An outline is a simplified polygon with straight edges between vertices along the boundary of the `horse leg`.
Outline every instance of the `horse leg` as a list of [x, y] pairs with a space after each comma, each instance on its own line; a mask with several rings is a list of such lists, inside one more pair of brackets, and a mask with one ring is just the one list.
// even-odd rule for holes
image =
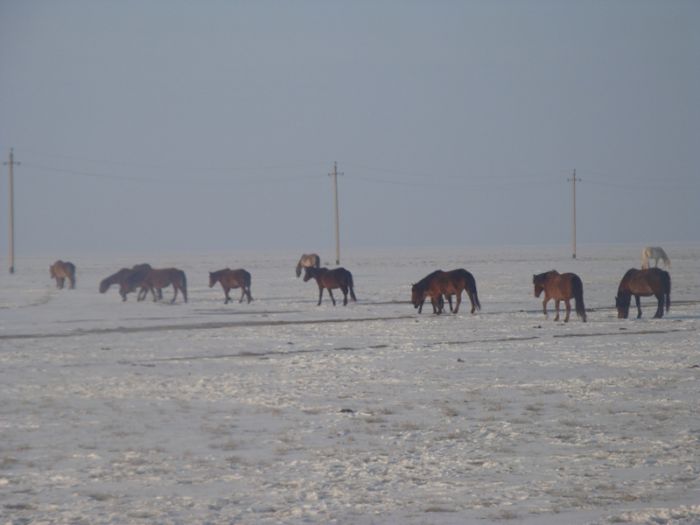
[[244, 298], [246, 295], [246, 290], [245, 286], [241, 286], [241, 295], [239, 300], [239, 304], [243, 302]]
[[565, 299], [566, 313], [565, 319], [564, 322], [568, 322], [569, 321], [571, 308], [570, 299]]
[[227, 287], [224, 288], [225, 296], [225, 304], [228, 304], [231, 300], [229, 292], [231, 290]]
[[[449, 308], [450, 308], [450, 312], [454, 312], [452, 301], [452, 296], [449, 294], [445, 294], [448, 300]], [[443, 304], [443, 307], [441, 307], [441, 311], [444, 306], [444, 302]]]
[[640, 301], [640, 297], [639, 295], [635, 295], [635, 300], [638, 312], [637, 319], [641, 318], [642, 317], [642, 313]]
[[658, 302], [657, 311], [654, 317], [655, 318], [662, 318], [663, 316], [663, 304], [664, 294], [660, 294], [656, 296]]
[[556, 316], [554, 320], [555, 322], [560, 320], [560, 300], [556, 299], [554, 299], [556, 312]]
[[322, 301], [322, 297], [324, 288], [321, 286], [319, 286], [319, 299], [317, 305], [318, 306], [320, 306]]
[[458, 292], [456, 295], [456, 304], [453, 313], [458, 313], [459, 307], [461, 303], [461, 292]]
[[548, 320], [547, 304], [549, 300], [549, 298], [545, 293], [545, 297], [542, 304], [543, 304], [543, 312], [546, 320], [547, 318]]
[[475, 313], [476, 309], [476, 305], [474, 299], [473, 294], [471, 291], [467, 291], [467, 294], [469, 298], [471, 305], [471, 309], [470, 313], [473, 314]]
[[332, 302], [333, 306], [336, 306], [336, 302], [332, 293], [332, 289], [330, 288], [328, 288], [328, 294], [330, 295]]
[[174, 282], [173, 281], [174, 295], [172, 299], [171, 298], [170, 304], [176, 303], [175, 302], [178, 294], [179, 286]]
[[348, 301], [347, 299], [348, 293], [348, 288], [346, 287], [342, 287], [341, 290], [343, 294], [344, 298], [343, 302], [343, 306], [346, 306]]

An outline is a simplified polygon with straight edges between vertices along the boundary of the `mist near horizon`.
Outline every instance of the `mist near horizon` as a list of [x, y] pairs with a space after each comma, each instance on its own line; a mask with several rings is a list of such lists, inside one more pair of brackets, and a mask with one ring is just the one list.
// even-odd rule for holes
[[[610, 243], [651, 244], [698, 241], [700, 112], [700, 38], [696, 28], [700, 5], [693, 2], [556, 3], [547, 1], [443, 3], [398, 2], [341, 4], [306, 1], [294, 3], [94, 3], [80, 0], [57, 3], [5, 2], [0, 7], [0, 155], [5, 163], [14, 147], [15, 236], [17, 256], [50, 253], [69, 258], [71, 253], [156, 253], [279, 250], [314, 251], [331, 256], [334, 250], [333, 165], [338, 161], [342, 250], [360, 247], [566, 245], [571, 242], [572, 177], [576, 174], [577, 239], [580, 244]], [[0, 258], [8, 252], [8, 166], [0, 167]]]

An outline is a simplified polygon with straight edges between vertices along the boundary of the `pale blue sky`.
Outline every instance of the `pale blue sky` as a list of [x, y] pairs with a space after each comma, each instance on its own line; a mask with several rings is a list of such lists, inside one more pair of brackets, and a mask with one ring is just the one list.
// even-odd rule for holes
[[[339, 162], [342, 241], [345, 253], [355, 247], [393, 245], [563, 244], [570, 243], [570, 186], [565, 179], [578, 169], [578, 243], [698, 241], [700, 219], [700, 2], [684, 1], [436, 1], [296, 1], [64, 1], [0, 0], [0, 153], [5, 161], [10, 146], [23, 164], [15, 170], [17, 253], [52, 253], [69, 259], [71, 251], [227, 251], [287, 248], [333, 254], [332, 161]], [[0, 175], [0, 255], [7, 252], [7, 167]]]

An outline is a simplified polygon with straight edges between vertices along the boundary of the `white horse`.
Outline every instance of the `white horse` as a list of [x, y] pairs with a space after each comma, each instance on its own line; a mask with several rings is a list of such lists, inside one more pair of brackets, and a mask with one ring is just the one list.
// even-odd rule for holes
[[308, 254], [303, 254], [300, 259], [296, 267], [296, 276], [300, 277], [303, 268], [311, 267], [320, 268], [320, 255], [313, 253]]
[[645, 247], [642, 251], [642, 261], [641, 266], [643, 270], [649, 268], [649, 263], [650, 259], [655, 259], [655, 266], [658, 266], [659, 259], [661, 259], [665, 267], [671, 268], [671, 262], [664, 250], [660, 247]]

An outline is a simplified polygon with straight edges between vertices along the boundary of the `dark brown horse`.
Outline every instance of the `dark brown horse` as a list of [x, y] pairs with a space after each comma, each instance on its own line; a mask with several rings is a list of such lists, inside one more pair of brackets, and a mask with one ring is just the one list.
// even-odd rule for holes
[[556, 314], [555, 321], [559, 321], [560, 301], [565, 301], [566, 313], [564, 323], [569, 321], [571, 309], [570, 299], [574, 298], [576, 312], [583, 322], [587, 321], [586, 313], [583, 298], [583, 287], [581, 279], [575, 273], [567, 273], [561, 274], [554, 270], [539, 274], [533, 276], [534, 293], [535, 297], [539, 297], [544, 290], [543, 310], [545, 317], [548, 317], [547, 306], [546, 306], [551, 298], [555, 301]]
[[69, 288], [74, 290], [76, 282], [76, 269], [74, 264], [67, 261], [58, 260], [50, 266], [50, 276], [56, 280], [57, 288], [62, 289], [64, 288], [65, 279], [69, 279]]
[[[119, 293], [123, 301], [127, 301], [127, 294], [133, 291], [141, 285], [139, 284], [144, 278], [147, 272], [152, 269], [148, 263], [136, 265], [131, 268], [123, 268], [104, 279], [100, 283], [99, 289], [100, 293], [104, 293], [113, 285], [119, 285]], [[138, 296], [145, 296], [149, 288], [141, 287]]]
[[244, 296], [249, 304], [253, 300], [250, 289], [251, 285], [251, 274], [247, 271], [243, 269], [232, 270], [227, 268], [218, 271], [209, 273], [209, 288], [213, 287], [219, 281], [225, 293], [225, 304], [231, 301], [229, 294], [230, 289], [241, 288], [241, 296], [238, 303], [243, 303]]
[[633, 268], [627, 271], [620, 282], [616, 298], [616, 306], [618, 313], [618, 318], [628, 318], [631, 296], [634, 295], [638, 313], [637, 318], [641, 317], [642, 313], [640, 303], [640, 296], [655, 296], [658, 302], [657, 310], [653, 318], [662, 318], [664, 313], [664, 302], [666, 311], [670, 310], [671, 279], [669, 273], [658, 268], [654, 268], [639, 270]]
[[305, 267], [304, 283], [308, 281], [312, 278], [316, 280], [319, 290], [319, 299], [317, 305], [321, 305], [323, 290], [327, 289], [333, 304], [335, 307], [336, 303], [332, 293], [332, 289], [340, 288], [344, 296], [343, 306], [347, 305], [347, 297], [349, 292], [352, 300], [357, 301], [354, 290], [353, 278], [351, 272], [341, 267], [330, 270], [326, 268]]
[[[429, 285], [430, 281], [438, 274], [442, 272], [442, 270], [436, 270], [419, 281], [419, 282], [412, 285], [412, 303], [418, 310], [418, 314], [422, 313], [422, 308], [427, 297], [430, 296], [434, 314], [440, 314], [444, 307], [444, 301], [442, 292], [437, 288], [431, 288]], [[431, 294], [433, 293], [437, 294], [434, 296]]]
[[[138, 286], [144, 289], [150, 290], [154, 301], [162, 298], [161, 289], [172, 285], [174, 289], [174, 295], [170, 302], [174, 303], [180, 290], [185, 303], [187, 302], [187, 289], [186, 276], [183, 270], [175, 268], [168, 268], [164, 269], [149, 269], [141, 279], [139, 275], [131, 275], [127, 277], [127, 284], [131, 290]], [[139, 297], [139, 301], [145, 298], [145, 293], [144, 297]]]
[[[419, 314], [426, 297], [430, 296], [433, 304], [434, 312], [438, 314], [442, 313], [444, 303], [441, 296], [447, 298], [452, 313], [458, 313], [462, 291], [466, 292], [470, 300], [472, 314], [481, 307], [474, 277], [471, 273], [464, 269], [456, 269], [446, 272], [439, 270], [435, 271], [419, 282], [412, 286], [412, 302], [415, 308], [419, 308]], [[456, 295], [456, 304], [453, 308], [451, 295]]]

